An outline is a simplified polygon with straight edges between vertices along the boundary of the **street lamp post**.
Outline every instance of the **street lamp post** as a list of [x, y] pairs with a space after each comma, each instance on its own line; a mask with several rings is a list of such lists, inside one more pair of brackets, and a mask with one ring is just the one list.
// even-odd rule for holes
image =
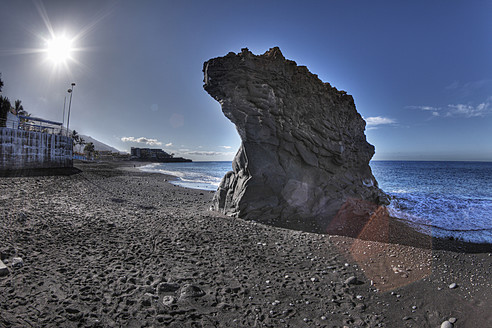
[[67, 136], [69, 136], [69, 123], [71, 108], [72, 97], [73, 91], [75, 84], [76, 83], [71, 83], [71, 89], [68, 89], [68, 93], [70, 93], [69, 107], [68, 111], [67, 126]]
[[66, 97], [65, 95], [64, 102], [63, 112], [62, 121], [62, 126], [61, 130], [60, 135], [63, 135], [63, 128], [65, 116], [66, 101]]

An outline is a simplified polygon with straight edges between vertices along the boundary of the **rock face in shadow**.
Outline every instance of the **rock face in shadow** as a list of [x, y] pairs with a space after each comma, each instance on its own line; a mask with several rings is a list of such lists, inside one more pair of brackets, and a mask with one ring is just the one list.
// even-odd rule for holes
[[357, 199], [371, 202], [377, 205], [387, 203], [387, 197], [379, 188], [368, 164], [374, 153], [374, 147], [367, 142], [364, 132], [366, 123], [356, 109], [353, 98], [344, 91], [339, 91], [328, 83], [324, 83], [304, 66], [299, 66], [293, 61], [285, 59], [279, 48], [275, 47], [261, 55], [256, 56], [246, 49], [237, 54], [231, 52], [226, 56], [212, 59], [204, 63], [204, 89], [221, 104], [223, 113], [235, 124], [242, 141], [240, 148], [233, 162], [233, 171], [227, 173], [222, 180], [214, 198], [212, 208], [225, 214], [279, 226], [308, 231], [325, 232], [330, 222], [345, 202], [350, 199]]

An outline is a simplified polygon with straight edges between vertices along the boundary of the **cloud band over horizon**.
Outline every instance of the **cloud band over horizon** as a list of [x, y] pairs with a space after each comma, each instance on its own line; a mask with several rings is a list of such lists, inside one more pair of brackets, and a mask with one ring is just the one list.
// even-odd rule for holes
[[142, 137], [137, 138], [135, 137], [121, 137], [121, 141], [125, 142], [142, 143], [152, 146], [158, 146], [162, 145], [162, 142], [158, 141], [157, 139]]

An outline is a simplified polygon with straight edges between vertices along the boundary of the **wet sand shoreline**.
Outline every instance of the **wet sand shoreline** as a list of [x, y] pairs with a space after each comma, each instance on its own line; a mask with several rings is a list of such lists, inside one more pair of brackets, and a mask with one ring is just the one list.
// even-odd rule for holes
[[130, 164], [79, 164], [81, 173], [67, 176], [0, 177], [1, 190], [0, 203], [1, 212], [0, 247], [2, 259], [8, 267], [8, 274], [0, 278], [0, 327], [304, 327], [436, 327], [451, 317], [457, 318], [455, 327], [489, 326], [492, 322], [490, 271], [492, 267], [491, 246], [428, 238], [409, 229], [402, 222], [390, 223], [382, 241], [370, 241], [341, 236], [314, 234], [273, 227], [223, 216], [208, 210], [213, 193], [179, 187], [166, 182], [172, 178], [161, 174], [140, 172]]

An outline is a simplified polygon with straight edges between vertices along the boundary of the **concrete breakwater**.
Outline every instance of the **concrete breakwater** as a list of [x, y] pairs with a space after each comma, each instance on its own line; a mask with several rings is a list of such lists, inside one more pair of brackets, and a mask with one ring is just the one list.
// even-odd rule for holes
[[55, 134], [7, 128], [0, 128], [0, 171], [40, 168], [67, 168], [73, 166], [72, 155], [72, 141], [70, 137]]

